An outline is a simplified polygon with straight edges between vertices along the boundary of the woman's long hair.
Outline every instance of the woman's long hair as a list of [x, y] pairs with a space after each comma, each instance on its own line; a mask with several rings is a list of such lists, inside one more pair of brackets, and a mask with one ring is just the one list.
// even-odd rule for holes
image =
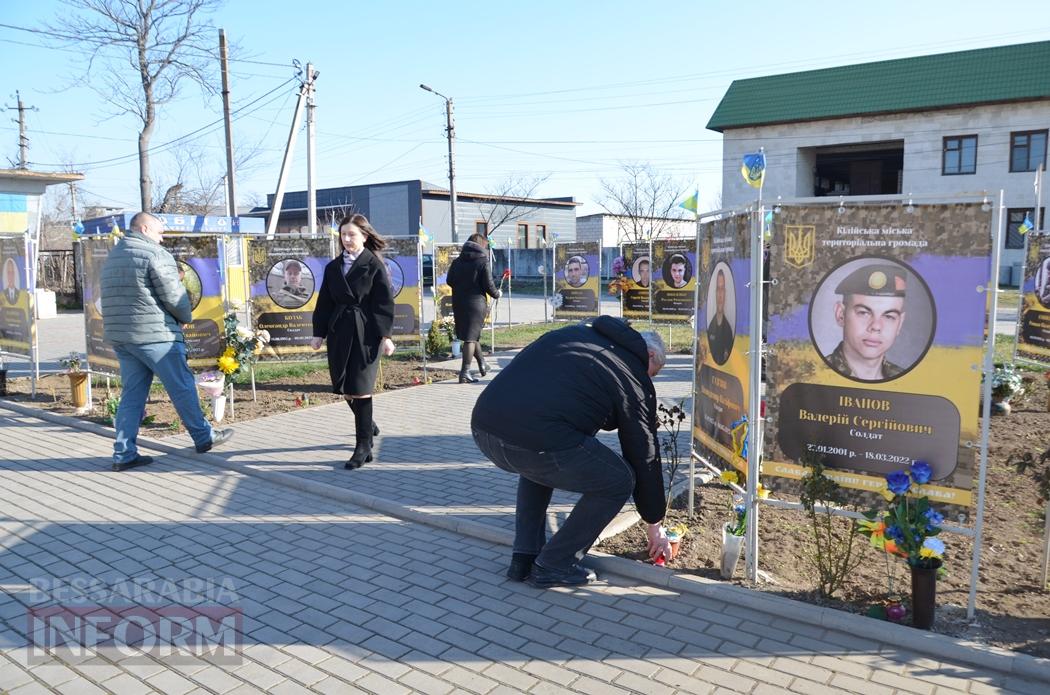
[[337, 229], [341, 231], [342, 227], [348, 224], [352, 224], [358, 227], [365, 235], [364, 247], [375, 253], [378, 253], [387, 247], [387, 241], [377, 232], [366, 217], [359, 213], [349, 215], [345, 216], [339, 222]]

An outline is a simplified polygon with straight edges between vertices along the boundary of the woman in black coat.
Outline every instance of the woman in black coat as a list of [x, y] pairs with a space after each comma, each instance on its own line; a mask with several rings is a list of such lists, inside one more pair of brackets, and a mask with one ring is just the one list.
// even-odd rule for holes
[[478, 343], [483, 326], [487, 307], [486, 295], [497, 298], [502, 294], [494, 285], [489, 264], [488, 243], [484, 235], [475, 232], [463, 246], [460, 254], [450, 265], [446, 280], [452, 290], [453, 313], [456, 337], [463, 342], [461, 370], [459, 377], [459, 383], [472, 383], [478, 381], [468, 373], [472, 357], [476, 357], [480, 374], [485, 377], [487, 368]]
[[392, 355], [395, 346], [391, 339], [394, 311], [393, 294], [385, 265], [379, 253], [387, 244], [363, 215], [354, 214], [340, 220], [339, 231], [343, 252], [326, 265], [313, 316], [313, 337], [311, 347], [317, 351], [327, 338], [327, 355], [333, 392], [344, 395], [355, 417], [356, 449], [344, 468], [354, 469], [372, 460], [372, 439], [379, 429], [374, 427], [372, 398], [380, 355]]

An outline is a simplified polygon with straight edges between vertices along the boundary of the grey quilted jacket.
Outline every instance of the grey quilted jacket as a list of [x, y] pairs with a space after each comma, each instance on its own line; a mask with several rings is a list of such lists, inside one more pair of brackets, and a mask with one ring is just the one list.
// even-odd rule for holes
[[190, 299], [180, 279], [175, 259], [168, 251], [139, 232], [128, 231], [110, 253], [103, 267], [101, 281], [102, 308], [105, 340], [112, 344], [140, 344], [184, 341], [181, 325], [193, 320]]

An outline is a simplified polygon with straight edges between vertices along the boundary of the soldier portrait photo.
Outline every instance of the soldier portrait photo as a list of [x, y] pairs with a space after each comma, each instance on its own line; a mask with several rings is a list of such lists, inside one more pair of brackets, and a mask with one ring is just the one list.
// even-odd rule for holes
[[589, 275], [589, 270], [587, 260], [581, 256], [577, 255], [571, 257], [567, 260], [564, 272], [565, 280], [569, 286], [576, 288], [580, 287], [585, 284]]
[[894, 260], [880, 257], [866, 257], [851, 260], [832, 270], [820, 283], [810, 304], [810, 330], [814, 345], [827, 365], [842, 376], [855, 381], [882, 382], [897, 379], [921, 361], [932, 341], [935, 321], [935, 310], [930, 292], [924, 281], [909, 268]]
[[389, 281], [390, 281], [393, 297], [396, 298], [400, 293], [404, 286], [404, 272], [398, 263], [394, 259], [388, 258], [384, 258], [385, 265], [387, 269]]
[[638, 287], [647, 288], [650, 286], [651, 278], [651, 264], [649, 256], [642, 256], [635, 260], [632, 269], [632, 279]]
[[684, 254], [676, 253], [666, 258], [662, 268], [662, 276], [665, 283], [669, 288], [678, 289], [684, 288], [688, 284], [692, 277], [693, 271], [690, 261]]
[[20, 287], [19, 278], [19, 273], [17, 265], [13, 258], [7, 258], [4, 263], [3, 280], [3, 292], [8, 303], [14, 305], [17, 301]]
[[183, 261], [177, 260], [176, 262], [178, 269], [179, 278], [189, 295], [191, 310], [195, 310], [201, 301], [202, 293], [202, 288], [200, 278], [196, 271], [188, 264]]
[[306, 304], [314, 293], [315, 286], [314, 277], [308, 266], [300, 260], [292, 259], [285, 259], [274, 264], [268, 272], [266, 285], [268, 294], [275, 304], [286, 309], [297, 309]]
[[706, 305], [707, 339], [712, 359], [719, 365], [725, 364], [731, 354], [734, 341], [736, 316], [735, 297], [735, 285], [731, 270], [727, 263], [719, 262], [714, 267], [707, 291]]
[[1045, 307], [1050, 308], [1050, 256], [1041, 262], [1035, 278], [1034, 287], [1036, 296], [1040, 303]]

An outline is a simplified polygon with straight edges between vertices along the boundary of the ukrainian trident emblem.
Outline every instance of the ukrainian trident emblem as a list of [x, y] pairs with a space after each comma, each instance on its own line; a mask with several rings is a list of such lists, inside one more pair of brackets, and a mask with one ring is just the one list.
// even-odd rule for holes
[[815, 225], [786, 225], [785, 261], [790, 265], [799, 268], [805, 267], [814, 261], [815, 253]]

